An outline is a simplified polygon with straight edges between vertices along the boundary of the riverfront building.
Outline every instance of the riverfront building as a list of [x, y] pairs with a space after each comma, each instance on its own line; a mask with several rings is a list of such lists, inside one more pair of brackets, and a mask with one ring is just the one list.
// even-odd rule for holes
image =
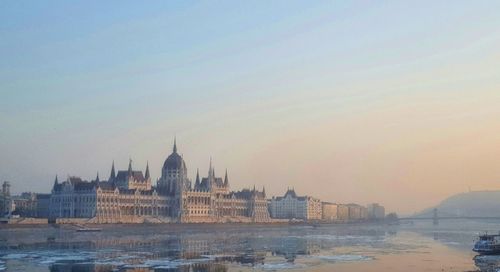
[[338, 204], [337, 207], [337, 220], [343, 222], [347, 221], [350, 219], [349, 216], [349, 208], [347, 205], [343, 204]]
[[15, 208], [15, 206], [10, 194], [10, 184], [8, 181], [4, 181], [6, 182], [3, 182], [2, 187], [0, 194], [0, 213], [1, 213], [0, 217], [6, 217], [10, 216], [12, 212]]
[[366, 208], [360, 205], [356, 204], [338, 204], [326, 202], [322, 202], [322, 220], [326, 222], [342, 222], [353, 221], [376, 220], [385, 219], [385, 211], [384, 207], [376, 203], [368, 205]]
[[377, 203], [375, 203], [367, 205], [368, 219], [380, 220], [385, 218], [385, 208], [379, 204]]
[[348, 219], [351, 221], [356, 221], [365, 220], [369, 217], [368, 216], [367, 208], [357, 204], [347, 204], [348, 210]]
[[116, 172], [113, 162], [109, 179], [101, 182], [98, 175], [94, 181], [85, 181], [77, 177], [71, 177], [60, 183], [56, 176], [50, 201], [50, 218], [61, 222], [69, 218], [79, 218], [96, 223], [137, 223], [148, 222], [152, 223], [171, 222], [196, 223], [235, 222], [270, 222], [265, 190], [259, 191], [254, 188], [231, 192], [227, 172], [224, 178], [216, 177], [211, 161], [207, 177], [201, 179], [198, 172], [194, 185], [188, 177], [186, 164], [177, 151], [177, 146], [174, 140], [173, 152], [168, 156], [163, 165], [160, 178], [155, 187], [151, 181], [149, 166], [146, 167], [145, 172], [133, 170], [131, 160], [127, 169]]
[[270, 202], [270, 213], [273, 218], [286, 219], [320, 220], [322, 219], [322, 204], [320, 200], [309, 196], [299, 196], [295, 193], [294, 189], [288, 189], [283, 197], [273, 197]]
[[333, 222], [338, 220], [338, 204], [327, 202], [322, 202], [322, 220], [328, 222]]

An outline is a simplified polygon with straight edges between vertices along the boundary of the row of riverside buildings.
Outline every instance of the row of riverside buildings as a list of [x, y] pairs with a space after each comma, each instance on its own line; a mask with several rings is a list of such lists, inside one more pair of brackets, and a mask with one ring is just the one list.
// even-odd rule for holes
[[347, 205], [322, 202], [318, 199], [308, 196], [298, 196], [293, 189], [288, 189], [284, 196], [267, 198], [265, 188], [258, 190], [254, 188], [231, 192], [227, 170], [224, 177], [217, 177], [211, 161], [206, 177], [201, 177], [198, 170], [194, 182], [188, 178], [186, 163], [177, 151], [177, 146], [174, 139], [173, 152], [166, 158], [161, 171], [161, 176], [154, 186], [152, 183], [148, 164], [144, 172], [133, 169], [132, 161], [129, 162], [128, 169], [116, 171], [113, 162], [109, 178], [101, 181], [98, 174], [93, 181], [85, 181], [78, 177], [70, 177], [60, 183], [56, 175], [50, 194], [40, 194], [24, 193], [19, 196], [11, 197], [8, 182], [4, 183], [0, 197], [0, 210], [4, 215], [18, 214], [24, 217], [48, 218], [50, 222], [65, 223], [222, 223], [228, 222], [252, 223], [264, 223], [284, 221], [292, 219], [308, 221], [328, 221], [332, 222], [355, 221], [384, 218], [385, 212], [382, 206], [375, 204], [365, 207], [354, 204]]
[[309, 221], [340, 222], [346, 222], [370, 220], [380, 220], [385, 218], [385, 208], [377, 203], [371, 204], [366, 207], [356, 204], [341, 204], [326, 202], [322, 202], [316, 198], [308, 196], [297, 196], [294, 189], [288, 189], [283, 197], [273, 197], [269, 202], [269, 208], [272, 218], [293, 219], [299, 219]]

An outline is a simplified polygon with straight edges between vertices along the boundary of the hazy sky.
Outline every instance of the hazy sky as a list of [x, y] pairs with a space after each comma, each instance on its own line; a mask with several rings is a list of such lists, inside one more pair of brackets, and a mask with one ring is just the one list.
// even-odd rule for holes
[[268, 193], [282, 195], [288, 186], [294, 186], [297, 192], [336, 202], [382, 203], [391, 211], [412, 212], [434, 205], [449, 195], [469, 190], [500, 189], [500, 1], [285, 1], [149, 1], [141, 6], [134, 1], [0, 1], [0, 180], [11, 180], [13, 192], [30, 191], [48, 192], [57, 173], [62, 180], [69, 174], [91, 179], [99, 172], [102, 178], [108, 177], [112, 159], [119, 169], [125, 169], [131, 156], [137, 169], [144, 169], [148, 159], [154, 180], [160, 175], [161, 165], [171, 150], [175, 134], [192, 179], [198, 167], [205, 175], [211, 155], [219, 176], [228, 168], [232, 189], [265, 185]]

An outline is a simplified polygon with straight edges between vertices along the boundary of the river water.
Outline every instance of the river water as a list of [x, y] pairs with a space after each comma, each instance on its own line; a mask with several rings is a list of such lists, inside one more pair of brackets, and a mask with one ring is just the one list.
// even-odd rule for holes
[[500, 221], [486, 221], [450, 220], [441, 222], [436, 226], [430, 221], [421, 221], [398, 225], [372, 224], [358, 224], [319, 226], [298, 226], [200, 225], [185, 226], [177, 225], [147, 226], [142, 225], [104, 226], [102, 232], [88, 233], [77, 232], [71, 227], [54, 228], [49, 226], [37, 228], [0, 229], [0, 271], [128, 271], [132, 272], [175, 271], [357, 271], [500, 271], [500, 257], [490, 256], [476, 257], [471, 250], [474, 238], [482, 231], [497, 232], [500, 228]]

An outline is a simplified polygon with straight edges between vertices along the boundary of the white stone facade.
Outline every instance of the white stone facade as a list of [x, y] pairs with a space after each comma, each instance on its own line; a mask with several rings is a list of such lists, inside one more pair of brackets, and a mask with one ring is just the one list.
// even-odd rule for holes
[[309, 196], [297, 196], [294, 190], [288, 190], [283, 197], [272, 197], [270, 204], [270, 212], [272, 218], [285, 219], [292, 219], [315, 220], [322, 220], [322, 204], [320, 200]]
[[385, 218], [385, 208], [379, 204], [377, 203], [372, 203], [374, 204], [370, 204], [367, 206], [368, 214], [368, 218], [371, 219], [380, 220]]
[[326, 202], [323, 202], [322, 205], [322, 220], [328, 222], [333, 222], [338, 220], [338, 204]]
[[265, 190], [259, 191], [246, 189], [235, 192], [229, 190], [229, 183], [227, 173], [224, 179], [216, 177], [214, 169], [210, 163], [208, 176], [200, 180], [198, 173], [194, 187], [187, 176], [187, 169], [184, 161], [177, 151], [175, 142], [173, 152], [166, 160], [162, 169], [162, 175], [158, 181], [156, 187], [152, 186], [148, 165], [144, 175], [139, 171], [134, 171], [130, 160], [128, 170], [115, 172], [114, 162], [112, 166], [110, 177], [107, 181], [101, 182], [98, 175], [94, 181], [88, 182], [76, 177], [70, 177], [60, 184], [56, 178], [51, 194], [49, 218], [63, 222], [65, 218], [88, 218], [88, 222], [99, 223], [181, 222], [186, 223], [243, 222], [270, 222]]

